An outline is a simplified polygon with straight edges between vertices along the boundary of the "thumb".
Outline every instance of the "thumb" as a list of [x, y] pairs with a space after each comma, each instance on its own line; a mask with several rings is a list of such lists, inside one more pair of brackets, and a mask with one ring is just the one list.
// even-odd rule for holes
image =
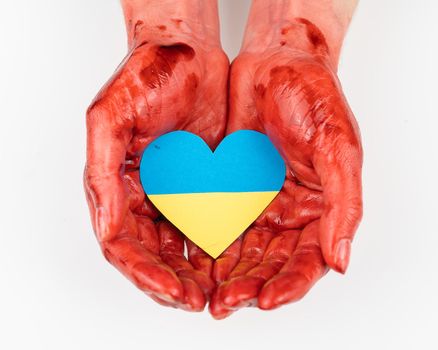
[[320, 222], [320, 243], [325, 261], [331, 268], [344, 274], [348, 266], [352, 239], [362, 217], [362, 189], [361, 180], [362, 152], [358, 130], [354, 125], [354, 119], [348, 119], [353, 122], [347, 128], [343, 125], [330, 126], [323, 138], [323, 140], [314, 155], [314, 167], [320, 178], [323, 190], [324, 204], [324, 210]]
[[87, 110], [87, 162], [84, 175], [84, 184], [95, 233], [100, 242], [112, 239], [121, 229], [128, 207], [127, 195], [122, 177], [124, 166], [127, 145], [131, 134], [131, 129], [125, 122], [122, 126], [119, 119], [117, 123], [114, 110], [108, 103], [102, 100], [98, 100]]

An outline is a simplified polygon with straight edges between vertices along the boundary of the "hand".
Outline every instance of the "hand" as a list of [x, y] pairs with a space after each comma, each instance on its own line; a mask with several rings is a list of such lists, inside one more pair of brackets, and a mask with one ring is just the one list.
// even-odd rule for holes
[[[148, 1], [150, 7], [145, 9], [144, 2], [136, 0], [123, 1], [126, 18], [130, 50], [128, 55], [110, 80], [99, 93], [87, 111], [87, 162], [84, 179], [86, 192], [94, 229], [105, 257], [139, 288], [159, 303], [194, 311], [202, 311], [215, 285], [210, 277], [212, 260], [188, 240], [189, 262], [184, 256], [184, 238], [179, 231], [163, 219], [145, 196], [139, 180], [139, 162], [143, 149], [159, 135], [175, 130], [186, 130], [201, 136], [211, 147], [215, 147], [223, 137], [226, 123], [226, 92], [228, 68], [228, 60], [219, 45], [218, 27], [214, 29], [215, 5], [213, 1], [172, 4], [168, 5], [155, 1]], [[191, 20], [186, 22], [184, 14], [191, 11], [209, 12], [201, 16], [208, 24], [196, 23], [194, 14], [186, 14]]]
[[224, 318], [240, 307], [257, 305], [262, 309], [270, 309], [301, 299], [329, 267], [343, 274], [348, 266], [351, 241], [362, 215], [361, 186], [362, 151], [358, 127], [344, 96], [335, 73], [335, 59], [329, 55], [329, 48], [324, 36], [317, 27], [307, 20], [297, 18], [277, 28], [265, 35], [259, 33], [260, 37], [270, 41], [268, 45], [264, 43], [244, 46], [241, 54], [232, 65], [230, 81], [230, 109], [228, 133], [241, 129], [253, 129], [267, 134], [285, 159], [287, 167], [286, 183], [277, 197], [254, 224], [247, 230], [242, 239], [235, 242], [215, 263], [213, 274], [215, 280], [220, 284], [213, 296], [210, 305], [210, 311], [215, 318]]

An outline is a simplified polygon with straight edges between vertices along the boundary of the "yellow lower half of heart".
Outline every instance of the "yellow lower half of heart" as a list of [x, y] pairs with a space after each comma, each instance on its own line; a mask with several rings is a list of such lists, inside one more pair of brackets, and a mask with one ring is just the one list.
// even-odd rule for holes
[[268, 191], [266, 192], [231, 192], [209, 193], [179, 194], [147, 195], [153, 204], [159, 209], [161, 213], [191, 240], [215, 259], [236, 239], [242, 234], [245, 230], [263, 211], [276, 196], [279, 191]]

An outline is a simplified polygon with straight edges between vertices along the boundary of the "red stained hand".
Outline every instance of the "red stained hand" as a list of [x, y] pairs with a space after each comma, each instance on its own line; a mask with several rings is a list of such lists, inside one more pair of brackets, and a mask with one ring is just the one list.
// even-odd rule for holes
[[84, 177], [86, 193], [95, 232], [105, 257], [138, 287], [159, 303], [198, 312], [203, 309], [214, 287], [210, 276], [212, 261], [207, 255], [191, 243], [187, 242], [189, 261], [184, 257], [184, 237], [170, 224], [163, 219], [145, 196], [139, 180], [139, 160], [144, 149], [152, 140], [162, 134], [175, 130], [186, 130], [201, 136], [211, 147], [215, 147], [223, 137], [226, 123], [226, 91], [228, 68], [228, 60], [222, 51], [215, 47], [203, 47], [189, 40], [162, 35], [162, 39], [151, 40], [134, 38], [132, 49], [115, 74], [100, 92], [87, 112], [87, 163]]
[[233, 64], [230, 79], [230, 112], [227, 133], [242, 129], [253, 129], [267, 134], [278, 148], [288, 167], [285, 185], [278, 196], [245, 234], [217, 259], [214, 266], [213, 277], [219, 284], [210, 304], [210, 311], [215, 318], [224, 318], [240, 307], [257, 305], [263, 309], [271, 309], [299, 299], [326, 273], [328, 267], [342, 273], [346, 271], [349, 261], [351, 241], [362, 215], [361, 186], [362, 151], [358, 127], [343, 94], [328, 54], [328, 49], [322, 34], [314, 25], [304, 20], [298, 20], [289, 27], [282, 30], [283, 34], [292, 31], [295, 43], [293, 47], [289, 45], [286, 39], [262, 51], [248, 51], [241, 54]]
[[[115, 74], [98, 95], [87, 112], [87, 163], [84, 180], [93, 226], [105, 257], [142, 290], [161, 304], [196, 311], [202, 310], [211, 296], [210, 311], [215, 318], [224, 318], [240, 307], [256, 305], [263, 309], [271, 309], [299, 299], [331, 268], [342, 273], [347, 269], [352, 238], [362, 215], [361, 186], [362, 152], [358, 127], [346, 101], [335, 73], [341, 40], [339, 31], [331, 32], [329, 46], [320, 30], [307, 20], [296, 18], [285, 26], [280, 22], [289, 2], [254, 1], [254, 9], [247, 32], [249, 42], [233, 65], [229, 83], [229, 108], [228, 125], [226, 116], [228, 60], [220, 48], [216, 2], [182, 2], [163, 11], [163, 3], [156, 1], [146, 8], [141, 0], [123, 0], [131, 50]], [[160, 215], [146, 197], [139, 180], [139, 161], [144, 148], [159, 135], [175, 130], [187, 130], [200, 136], [214, 149], [224, 137], [226, 127], [228, 133], [243, 129], [257, 130], [268, 135], [282, 154], [288, 168], [285, 184], [277, 197], [253, 225], [214, 262]], [[142, 20], [132, 21], [137, 16], [149, 16], [148, 22], [156, 20], [160, 14], [180, 11], [208, 17], [206, 26], [191, 20], [192, 28], [178, 18], [166, 17], [166, 25], [145, 28], [141, 36]], [[312, 3], [303, 2], [303, 7], [290, 7], [290, 11], [297, 9], [313, 16]], [[341, 18], [329, 16], [324, 28], [329, 29]], [[186, 243], [189, 259], [183, 255]], [[169, 22], [174, 28], [169, 32]], [[348, 24], [348, 15], [343, 23]]]

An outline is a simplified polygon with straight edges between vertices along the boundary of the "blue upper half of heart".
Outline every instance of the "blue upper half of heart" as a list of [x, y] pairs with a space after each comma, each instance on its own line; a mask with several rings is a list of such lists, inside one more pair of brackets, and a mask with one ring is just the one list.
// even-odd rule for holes
[[245, 192], [278, 191], [282, 188], [285, 178], [286, 167], [282, 158], [267, 136], [261, 133], [250, 130], [240, 130], [226, 137], [213, 153], [207, 144], [199, 137], [191, 133], [183, 131], [176, 131], [163, 135], [152, 142], [144, 151], [140, 166], [140, 176], [143, 187], [146, 193], [151, 195], [223, 192]]

